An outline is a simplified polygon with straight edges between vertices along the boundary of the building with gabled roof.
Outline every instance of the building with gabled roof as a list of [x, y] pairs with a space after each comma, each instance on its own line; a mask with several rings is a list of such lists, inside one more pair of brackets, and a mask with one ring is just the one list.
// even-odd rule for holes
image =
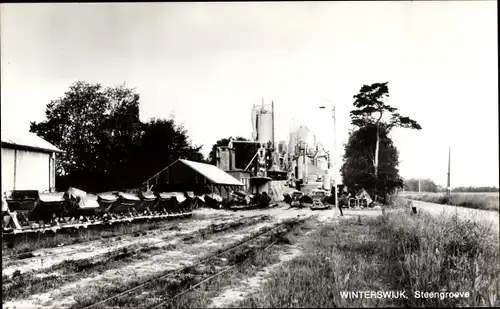
[[12, 131], [1, 129], [1, 145], [2, 193], [11, 190], [26, 190], [51, 191], [55, 191], [55, 177], [56, 163], [55, 153], [64, 152], [35, 134], [30, 132]]
[[216, 193], [224, 198], [228, 197], [231, 191], [243, 188], [243, 183], [214, 165], [186, 160], [184, 159], [179, 159], [168, 166], [144, 182], [143, 185], [149, 190], [153, 190], [163, 192], [171, 192], [180, 191], [182, 192], [191, 191], [199, 193]]

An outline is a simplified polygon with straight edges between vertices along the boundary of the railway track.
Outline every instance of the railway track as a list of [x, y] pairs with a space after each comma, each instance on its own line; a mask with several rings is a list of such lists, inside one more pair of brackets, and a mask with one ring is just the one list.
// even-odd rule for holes
[[[120, 234], [112, 237], [91, 239], [70, 244], [68, 244], [69, 246], [74, 245], [83, 245], [94, 242], [98, 242], [104, 240], [110, 241], [112, 242], [120, 238], [140, 233], [155, 233], [171, 229], [174, 227], [171, 225], [167, 226], [164, 226], [143, 231], [132, 231]], [[3, 255], [2, 260], [18, 260], [31, 258], [44, 257], [51, 257], [60, 255], [65, 254], [70, 254], [81, 249], [76, 249], [72, 251], [67, 251], [59, 253], [47, 254], [40, 255], [35, 254], [36, 251], [41, 250], [49, 250], [56, 247], [48, 247], [46, 248], [40, 248], [32, 251], [28, 251], [20, 253], [11, 254]], [[185, 215], [178, 218], [190, 217], [189, 215]], [[174, 222], [173, 224], [178, 222]]]
[[[151, 307], [147, 309], [157, 309], [165, 307], [170, 305], [172, 301], [181, 296], [189, 292], [215, 278], [244, 263], [249, 257], [235, 264], [231, 265], [201, 281], [178, 293], [173, 296], [166, 299], [157, 304]], [[259, 252], [264, 252], [273, 246], [282, 239], [278, 238], [272, 242], [267, 246], [263, 249]], [[289, 232], [291, 231], [286, 231]]]
[[[217, 233], [226, 230], [235, 226], [239, 226], [249, 224], [249, 220], [254, 218], [252, 217], [248, 218], [245, 218], [241, 220], [237, 220], [228, 224], [223, 221], [216, 224], [209, 225], [198, 230], [193, 231], [188, 233], [184, 233], [184, 237], [193, 233], [201, 233], [212, 232]], [[74, 248], [76, 249], [61, 252], [41, 255], [36, 255], [32, 252], [28, 252], [22, 253], [16, 256], [28, 256], [27, 257], [19, 260], [23, 260], [23, 262], [30, 262], [40, 258], [54, 258], [60, 256], [66, 255], [66, 256], [74, 254], [81, 252], [81, 248]], [[154, 246], [160, 244], [168, 244], [168, 240], [157, 240], [159, 241], [147, 242], [147, 246]], [[156, 229], [146, 231], [155, 233], [163, 231], [172, 229], [172, 226], [165, 227], [161, 227]], [[138, 233], [139, 232], [135, 231], [106, 239], [112, 241], [125, 236]], [[89, 241], [77, 243], [76, 245], [100, 241], [98, 240], [89, 240]], [[5, 260], [10, 261], [14, 260], [15, 256], [8, 257], [4, 257]], [[141, 245], [143, 243], [139, 242], [133, 244]], [[126, 245], [121, 248], [126, 248], [128, 246]], [[120, 248], [114, 248], [119, 250]]]
[[[174, 270], [168, 271], [157, 277], [148, 280], [142, 283], [124, 291], [106, 298], [95, 303], [84, 307], [81, 309], [102, 308], [108, 308], [104, 306], [125, 296], [136, 295], [152, 284], [177, 275], [189, 273], [197, 267], [205, 265], [214, 260], [220, 259], [225, 255], [246, 246], [249, 250], [256, 247], [249, 246], [251, 243], [256, 241], [265, 237], [269, 237], [269, 240], [257, 248], [257, 252], [262, 252], [267, 250], [281, 240], [280, 236], [288, 233], [296, 227], [304, 222], [308, 218], [295, 218], [290, 220], [286, 220], [269, 229], [258, 233], [238, 243], [211, 255], [190, 265]], [[169, 305], [174, 299], [219, 276], [234, 268], [244, 262], [253, 255], [241, 259], [236, 258], [232, 263], [232, 265], [228, 265], [221, 270], [196, 283], [190, 282], [186, 282], [187, 287], [182, 289], [173, 296], [165, 297], [158, 303], [149, 308], [160, 308]]]
[[176, 218], [189, 216], [193, 214], [192, 210], [191, 212], [188, 212], [176, 214], [154, 215], [130, 217], [106, 220], [100, 220], [91, 222], [56, 225], [39, 227], [18, 229], [5, 229], [2, 233], [2, 237], [34, 233], [39, 233], [44, 234], [47, 232], [52, 232], [54, 233], [60, 230], [67, 230], [85, 228], [97, 226], [103, 226], [124, 223], [131, 223], [135, 221], [140, 221], [157, 220], [169, 218]]

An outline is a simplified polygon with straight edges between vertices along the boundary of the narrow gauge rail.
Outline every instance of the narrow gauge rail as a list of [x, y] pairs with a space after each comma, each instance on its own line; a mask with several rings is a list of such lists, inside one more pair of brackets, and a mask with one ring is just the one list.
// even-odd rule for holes
[[[103, 241], [101, 240], [113, 241], [116, 239], [127, 236], [139, 233], [152, 232], [157, 232], [167, 230], [172, 228], [172, 226], [163, 226], [161, 227], [155, 228], [142, 231], [132, 231], [118, 235], [106, 238], [99, 238], [68, 244], [68, 246], [75, 245], [81, 245], [93, 242]], [[2, 258], [5, 260], [11, 260], [18, 259], [24, 256], [28, 256], [27, 258], [23, 258], [23, 260], [34, 258], [43, 257], [52, 257], [60, 255], [65, 255], [70, 254], [81, 249], [75, 249], [75, 250], [58, 253], [47, 254], [42, 256], [33, 254], [36, 251], [28, 251], [20, 253], [5, 255]], [[191, 213], [186, 213], [168, 217], [172, 219], [178, 218], [186, 218], [191, 216]], [[165, 221], [165, 223], [175, 224], [179, 222], [171, 222]], [[42, 248], [36, 250], [50, 249], [50, 247], [46, 248]], [[129, 222], [120, 222], [124, 224], [129, 224]], [[22, 233], [18, 235], [23, 235]]]
[[[293, 224], [294, 227], [302, 223], [307, 219], [300, 219], [296, 218], [291, 220], [286, 220], [278, 224], [274, 227], [251, 237], [238, 244], [231, 246], [230, 247], [190, 265], [185, 266], [175, 270], [167, 271], [167, 273], [155, 278], [149, 280], [134, 287], [100, 301], [91, 305], [81, 308], [86, 309], [95, 308], [110, 301], [132, 293], [137, 291], [152, 283], [156, 282], [174, 275], [182, 273], [189, 269], [199, 266], [209, 261], [222, 255], [235, 250], [257, 239], [275, 231], [287, 224]], [[215, 275], [207, 278], [173, 297], [163, 301], [160, 303], [155, 305], [154, 308], [160, 307], [166, 304], [173, 299], [198, 286], [203, 282], [205, 282], [229, 270], [229, 268], [226, 268]], [[279, 239], [279, 238], [266, 247], [262, 251], [266, 250], [276, 243]], [[283, 235], [291, 230], [286, 230], [278, 235]], [[244, 260], [229, 267], [233, 268]]]
[[[191, 291], [214, 278], [215, 278], [232, 269], [239, 265], [243, 264], [250, 257], [248, 257], [243, 260], [232, 265], [227, 267], [213, 275], [182, 291], [171, 297], [170, 297], [163, 301], [147, 309], [155, 309], [162, 308], [169, 304], [175, 299], [180, 296], [186, 293]], [[278, 238], [277, 239], [260, 251], [261, 252], [263, 252], [267, 250], [273, 246], [279, 241], [282, 239]], [[283, 233], [283, 234], [292, 231], [290, 230]], [[292, 230], [296, 228], [295, 226]]]
[[[2, 232], [2, 243], [6, 243], [8, 246], [15, 247], [16, 239], [19, 237], [37, 237], [37, 235], [56, 235], [58, 230], [62, 230], [58, 233], [71, 233], [75, 230], [83, 229], [102, 229], [103, 227], [124, 224], [131, 224], [133, 220], [137, 223], [155, 221], [168, 220], [191, 217], [194, 213], [192, 212], [179, 213], [150, 217], [137, 217], [132, 220], [130, 218], [124, 219], [119, 219], [107, 221], [98, 221], [84, 224], [66, 225], [61, 229], [55, 229], [50, 228], [42, 229], [28, 230], [16, 231]], [[23, 255], [27, 255], [30, 253], [26, 252], [16, 255], [18, 256]], [[96, 239], [83, 242], [79, 242], [79, 244], [94, 241]], [[136, 233], [138, 231], [124, 234], [125, 235]]]
[[[69, 255], [80, 251], [81, 249], [77, 248], [72, 250], [62, 252], [43, 255], [35, 255], [31, 252], [27, 252], [18, 254], [14, 256], [7, 256], [2, 258], [9, 260], [14, 260], [15, 256], [28, 256], [31, 254], [33, 255], [21, 260], [26, 261], [35, 260], [39, 258], [56, 257], [62, 255]], [[111, 240], [116, 239], [120, 237], [127, 236], [127, 235], [139, 233], [138, 231], [133, 231], [135, 232], [131, 232], [108, 238], [105, 240]], [[173, 227], [171, 226], [165, 226], [167, 227], [162, 227], [154, 229], [149, 230], [146, 232], [157, 232], [170, 229]], [[160, 240], [148, 243], [149, 246], [154, 246], [158, 244], [165, 243], [169, 242], [165, 240]], [[91, 242], [99, 241], [101, 239], [96, 239], [87, 241], [74, 244], [79, 245]], [[196, 231], [194, 232], [203, 232], [207, 231], [210, 227], [206, 227]], [[237, 222], [242, 222], [240, 221], [234, 221]]]
[[138, 216], [134, 217], [122, 218], [106, 220], [101, 220], [92, 222], [84, 223], [78, 223], [61, 225], [49, 226], [38, 228], [27, 228], [20, 230], [10, 229], [12, 230], [6, 230], [2, 232], [2, 236], [6, 236], [31, 233], [39, 233], [44, 234], [47, 232], [56, 232], [60, 230], [65, 230], [78, 229], [83, 228], [83, 229], [94, 226], [101, 226], [112, 225], [118, 223], [131, 223], [134, 221], [141, 221], [158, 220], [168, 218], [176, 218], [189, 216], [193, 214], [193, 212], [186, 212], [184, 213], [176, 213], [161, 215]]

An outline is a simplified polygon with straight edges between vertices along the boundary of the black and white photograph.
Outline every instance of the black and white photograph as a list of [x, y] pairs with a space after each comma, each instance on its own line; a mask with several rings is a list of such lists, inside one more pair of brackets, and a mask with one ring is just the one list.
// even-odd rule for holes
[[2, 205], [2, 307], [6, 309], [205, 308], [339, 308], [500, 307], [498, 30], [497, 0], [468, 1], [297, 1], [1, 3], [0, 10], [1, 187]]

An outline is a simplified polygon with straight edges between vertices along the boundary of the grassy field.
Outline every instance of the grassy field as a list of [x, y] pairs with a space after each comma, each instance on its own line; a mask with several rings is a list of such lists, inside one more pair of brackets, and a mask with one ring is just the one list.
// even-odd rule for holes
[[473, 193], [451, 193], [451, 197], [449, 198], [443, 193], [432, 193], [424, 192], [420, 193], [416, 192], [405, 192], [399, 194], [402, 196], [417, 200], [434, 203], [442, 204], [446, 204], [478, 209], [491, 210], [495, 211], [499, 211], [499, 192]]
[[[500, 277], [498, 236], [494, 237], [490, 231], [481, 225], [455, 218], [444, 222], [424, 214], [412, 215], [406, 210], [390, 210], [378, 218], [362, 218], [343, 220], [338, 224], [326, 224], [311, 236], [305, 246], [305, 254], [291, 261], [272, 274], [269, 279], [258, 291], [234, 307], [388, 307], [413, 307], [500, 306]], [[342, 297], [343, 292], [405, 291], [405, 297], [397, 298], [352, 298]], [[435, 297], [424, 299], [418, 297], [417, 292], [436, 292]], [[450, 298], [444, 292], [463, 292], [462, 297]]]

